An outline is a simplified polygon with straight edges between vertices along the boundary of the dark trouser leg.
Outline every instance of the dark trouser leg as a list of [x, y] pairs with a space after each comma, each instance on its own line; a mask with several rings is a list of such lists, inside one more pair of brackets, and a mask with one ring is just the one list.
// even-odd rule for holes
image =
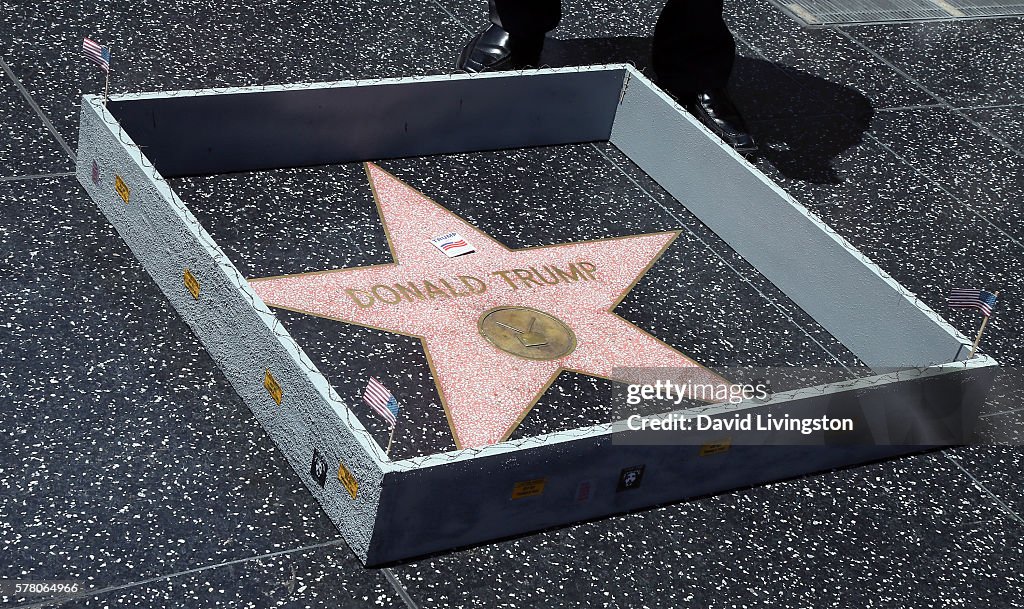
[[491, 23], [468, 42], [456, 63], [457, 68], [466, 72], [479, 72], [487, 70], [528, 67], [537, 65], [544, 41], [544, 34], [557, 26], [561, 15], [561, 0], [488, 0]]
[[489, 0], [490, 18], [491, 22], [502, 28], [514, 37], [539, 38], [557, 26], [561, 16], [561, 0]]
[[[657, 22], [653, 44], [653, 67], [661, 86], [681, 98], [697, 92], [724, 87], [728, 80], [735, 58], [735, 42], [722, 17], [723, 0], [668, 0]], [[523, 0], [505, 0], [509, 3]]]
[[722, 17], [723, 0], [668, 0], [656, 25], [653, 47], [653, 64], [660, 86], [673, 95], [704, 124], [735, 149], [743, 153], [752, 153], [758, 148], [742, 117], [725, 90], [735, 59], [735, 42]]

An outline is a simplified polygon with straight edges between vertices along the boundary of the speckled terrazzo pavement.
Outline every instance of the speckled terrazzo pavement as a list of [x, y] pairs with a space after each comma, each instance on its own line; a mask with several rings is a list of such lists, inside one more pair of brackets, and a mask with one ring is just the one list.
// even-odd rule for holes
[[0, 83], [0, 116], [5, 117], [0, 127], [0, 179], [37, 174], [68, 172], [73, 171], [73, 164], [45, 127], [42, 121], [8, 78]]
[[[0, 578], [87, 579], [105, 592], [61, 604], [76, 607], [284, 606], [289, 607], [1021, 607], [1021, 448], [994, 446], [965, 447], [750, 489], [483, 546], [396, 567], [390, 573], [361, 569], [342, 543], [283, 459], [72, 178], [28, 179], [33, 174], [66, 171], [67, 157], [5, 74], [0, 117], [0, 269], [7, 279], [0, 289], [0, 347]], [[1020, 19], [802, 31], [764, 0], [727, 2], [728, 22], [738, 35], [741, 58], [732, 88], [767, 149], [757, 165], [938, 310], [947, 288], [966, 281], [1004, 290], [1004, 306], [991, 325], [985, 346], [1003, 365], [1020, 366], [1019, 282], [1023, 275], [1019, 188], [1021, 93]], [[237, 8], [210, 3], [18, 3], [0, 9], [1, 56], [66, 140], [74, 143], [80, 90], [99, 91], [102, 76], [78, 57], [83, 33], [113, 44], [116, 92], [447, 72], [463, 38], [481, 22], [483, 2], [322, 2]], [[652, 4], [568, 3], [553, 58], [566, 63], [607, 53], [642, 62], [652, 25]], [[1021, 427], [1021, 394], [1007, 389], [989, 407], [986, 425], [1003, 431]], [[394, 162], [385, 167], [424, 191], [444, 184], [446, 173], [426, 171], [435, 159]], [[978, 320], [964, 311], [946, 317], [967, 333]], [[505, 169], [494, 178], [531, 184], [528, 172]], [[395, 346], [395, 358], [411, 362], [418, 344]], [[0, 606], [24, 606], [39, 599], [0, 598]], [[173, 54], [181, 42], [195, 46], [196, 53]], [[702, 342], [717, 344], [713, 326]]]
[[4, 12], [2, 27], [10, 33], [3, 56], [65, 138], [73, 142], [77, 133], [78, 101], [82, 93], [103, 91], [103, 73], [80, 59], [83, 31], [112, 46], [112, 93], [323, 81], [448, 72], [458, 46], [459, 26], [435, 3], [373, 2], [369, 0], [320, 0], [298, 3], [279, 0], [251, 5], [182, 0], [171, 3], [140, 3], [121, 0], [87, 5], [54, 3], [49, 5], [17, 4], [17, 9]]
[[[0, 461], [2, 576], [44, 580], [56, 574], [102, 588], [287, 549], [340, 541], [339, 535], [236, 394], [97, 209], [84, 200], [74, 177], [0, 183], [5, 212], [0, 231], [7, 280], [1, 294], [8, 320], [0, 330], [4, 346], [3, 393], [4, 452]], [[357, 593], [377, 597], [385, 590], [377, 575], [344, 582], [334, 575], [332, 597]], [[343, 563], [360, 573], [359, 561], [345, 549], [333, 566]]]

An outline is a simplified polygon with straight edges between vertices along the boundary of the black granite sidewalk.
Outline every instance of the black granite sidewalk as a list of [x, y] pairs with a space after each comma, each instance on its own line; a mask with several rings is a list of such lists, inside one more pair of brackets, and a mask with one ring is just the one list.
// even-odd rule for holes
[[[81, 580], [94, 589], [59, 607], [788, 607], [1023, 607], [1024, 450], [1010, 446], [976, 446], [926, 453], [609, 518], [376, 570], [363, 569], [249, 411], [72, 176], [80, 94], [102, 89], [102, 74], [80, 56], [83, 34], [112, 45], [113, 93], [448, 73], [465, 38], [483, 22], [484, 2], [330, 0], [229, 5], [198, 0], [29, 3], [11, 0], [0, 11], [0, 268], [0, 350], [0, 579]], [[1003, 304], [986, 337], [987, 350], [1013, 374], [1020, 363], [1021, 281], [1024, 276], [1024, 135], [1024, 18], [803, 30], [767, 0], [728, 0], [726, 10], [741, 53], [732, 87], [765, 150], [757, 166], [966, 334], [977, 326], [974, 314], [943, 309], [947, 289], [972, 286], [1003, 290]], [[550, 65], [629, 61], [643, 68], [658, 2], [569, 2], [543, 58]], [[459, 160], [504, 168], [491, 186], [482, 182], [453, 208], [518, 188], [541, 197], [566, 186], [558, 149]], [[1003, 387], [987, 407], [984, 424], [1007, 437], [1020, 437], [1024, 412], [1020, 391]], [[421, 159], [388, 163], [387, 168], [424, 191], [452, 182], [444, 160]], [[625, 183], [611, 178], [592, 194], [595, 201], [629, 199]], [[514, 246], [548, 239], [521, 226], [507, 236]], [[0, 606], [42, 607], [43, 597], [2, 598]], [[594, 147], [577, 155], [599, 165], [616, 151]]]

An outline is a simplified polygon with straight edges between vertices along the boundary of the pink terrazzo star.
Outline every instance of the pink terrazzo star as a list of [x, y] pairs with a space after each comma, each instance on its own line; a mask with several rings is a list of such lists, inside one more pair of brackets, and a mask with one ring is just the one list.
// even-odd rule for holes
[[[372, 163], [365, 164], [395, 263], [251, 280], [252, 287], [267, 305], [421, 338], [458, 448], [479, 447], [505, 441], [562, 369], [599, 377], [612, 378], [615, 367], [694, 368], [693, 382], [727, 383], [689, 358], [611, 312], [679, 233], [668, 232], [518, 250], [511, 250]], [[577, 347], [562, 358], [544, 361], [523, 358], [499, 349], [481, 335], [477, 324], [484, 313], [498, 306], [522, 306], [539, 310], [562, 320], [576, 335]], [[429, 242], [432, 238], [455, 232], [476, 248], [476, 252], [450, 259]]]

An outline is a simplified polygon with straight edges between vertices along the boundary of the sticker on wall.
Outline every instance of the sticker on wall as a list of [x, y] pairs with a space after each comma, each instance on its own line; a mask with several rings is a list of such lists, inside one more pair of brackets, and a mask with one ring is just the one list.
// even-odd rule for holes
[[198, 281], [188, 268], [185, 268], [183, 273], [185, 286], [196, 301], [198, 300], [200, 292], [200, 286]]
[[327, 463], [318, 450], [314, 448], [313, 453], [310, 471], [311, 476], [322, 489], [325, 485], [328, 469]]
[[93, 160], [91, 168], [91, 179], [94, 184], [98, 186], [100, 183], [100, 169], [97, 161]]
[[120, 196], [123, 200], [125, 204], [129, 204], [130, 195], [130, 191], [127, 185], [119, 175], [115, 175], [115, 190]]
[[357, 496], [358, 488], [358, 483], [353, 475], [343, 463], [339, 463], [339, 467], [337, 475], [338, 479], [343, 485], [354, 500]]
[[727, 438], [721, 441], [702, 445], [699, 454], [702, 457], [726, 452], [730, 449], [731, 443], [731, 438]]
[[546, 477], [540, 479], [536, 479], [517, 482], [514, 484], [511, 496], [513, 500], [536, 496], [543, 494], [546, 483]]
[[593, 495], [593, 482], [590, 480], [584, 480], [577, 485], [575, 497], [575, 503], [586, 503], [590, 501]]
[[636, 489], [641, 485], [645, 467], [645, 465], [639, 465], [630, 467], [621, 470], [617, 488], [617, 492]]
[[280, 385], [268, 369], [266, 369], [263, 385], [264, 387], [279, 406], [282, 402], [283, 398], [283, 390]]

